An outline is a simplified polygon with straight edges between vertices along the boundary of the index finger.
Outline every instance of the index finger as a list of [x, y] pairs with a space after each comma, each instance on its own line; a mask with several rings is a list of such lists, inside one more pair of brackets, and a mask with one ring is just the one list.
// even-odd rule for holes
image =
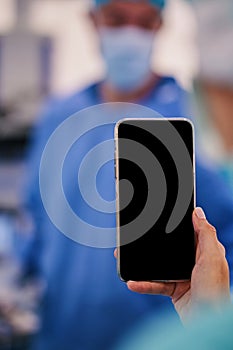
[[127, 284], [128, 287], [131, 291], [136, 292], [142, 294], [153, 294], [168, 296], [172, 296], [176, 287], [176, 283], [170, 282], [172, 283], [153, 282], [149, 282], [145, 281], [145, 282], [128, 281]]

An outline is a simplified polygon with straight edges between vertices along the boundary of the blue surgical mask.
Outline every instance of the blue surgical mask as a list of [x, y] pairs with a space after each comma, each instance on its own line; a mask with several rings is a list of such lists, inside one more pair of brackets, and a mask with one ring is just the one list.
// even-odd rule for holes
[[124, 26], [126, 27], [114, 28], [105, 27], [100, 29], [99, 33], [103, 57], [106, 63], [107, 75], [107, 80], [116, 88], [123, 91], [131, 91], [143, 85], [150, 75], [151, 69], [151, 55], [154, 42], [154, 32], [142, 29], [132, 26]]

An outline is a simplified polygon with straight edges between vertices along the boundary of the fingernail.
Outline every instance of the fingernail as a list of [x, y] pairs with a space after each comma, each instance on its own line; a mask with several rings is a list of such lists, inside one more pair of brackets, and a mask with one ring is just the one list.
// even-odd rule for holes
[[201, 207], [197, 207], [195, 210], [195, 214], [196, 214], [198, 218], [202, 219], [206, 219], [205, 213], [204, 212], [202, 208]]

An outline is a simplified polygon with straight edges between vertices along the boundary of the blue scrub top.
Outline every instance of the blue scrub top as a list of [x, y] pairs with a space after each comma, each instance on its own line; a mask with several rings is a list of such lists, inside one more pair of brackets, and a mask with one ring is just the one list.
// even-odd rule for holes
[[[164, 297], [135, 294], [127, 290], [126, 285], [119, 280], [116, 271], [116, 264], [113, 254], [113, 249], [104, 249], [87, 247], [74, 242], [59, 232], [49, 219], [43, 207], [40, 196], [38, 181], [38, 172], [41, 155], [46, 142], [51, 134], [60, 123], [73, 114], [82, 109], [102, 102], [99, 93], [99, 84], [95, 84], [84, 90], [62, 100], [53, 100], [46, 109], [41, 120], [34, 133], [29, 165], [30, 180], [26, 204], [33, 216], [36, 226], [36, 233], [24, 256], [25, 268], [28, 273], [40, 273], [47, 283], [47, 287], [41, 310], [42, 318], [42, 328], [33, 343], [32, 350], [75, 350], [109, 350], [128, 330], [152, 313], [157, 313], [156, 322], [160, 323], [164, 310], [174, 312], [170, 300]], [[197, 205], [203, 207], [210, 222], [217, 228], [220, 239], [227, 249], [227, 257], [232, 267], [233, 259], [233, 202], [225, 186], [215, 173], [197, 162]], [[86, 140], [72, 148], [67, 158], [63, 176], [64, 182], [64, 189], [72, 209], [94, 224], [102, 224], [108, 227], [115, 227], [115, 214], [97, 217], [95, 213], [90, 212], [81, 199], [77, 184], [77, 165], [81, 160], [80, 154], [86, 152], [85, 148], [87, 144], [89, 148], [106, 139], [113, 137], [113, 126], [108, 125], [85, 136]], [[185, 116], [185, 105], [188, 97], [173, 78], [164, 77], [146, 98], [137, 103], [150, 107], [166, 117], [174, 117]], [[110, 164], [102, 175], [102, 180], [99, 185], [103, 195], [110, 199], [114, 198], [115, 188], [113, 165]], [[59, 211], [59, 204], [56, 200], [56, 194], [51, 192], [51, 196]], [[76, 163], [74, 167], [74, 158]]]

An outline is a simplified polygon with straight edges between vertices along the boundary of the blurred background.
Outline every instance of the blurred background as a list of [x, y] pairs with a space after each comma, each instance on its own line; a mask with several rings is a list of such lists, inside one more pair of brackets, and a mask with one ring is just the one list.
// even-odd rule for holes
[[[29, 137], [42, 105], [49, 96], [67, 94], [102, 78], [105, 69], [97, 48], [97, 38], [88, 17], [88, 11], [91, 5], [88, 0], [0, 0], [0, 349], [26, 349], [27, 338], [39, 328], [39, 322], [36, 312], [37, 299], [42, 287], [36, 282], [23, 284], [16, 282], [19, 270], [14, 254], [14, 246], [17, 241], [14, 233], [19, 231], [26, 235], [30, 232], [30, 221], [22, 210], [21, 194], [26, 178], [25, 162]], [[193, 82], [200, 69], [200, 45], [197, 40], [198, 24], [193, 6], [185, 0], [170, 0], [164, 14], [165, 25], [158, 37], [156, 58], [152, 63], [157, 72], [176, 77], [183, 88], [192, 92], [196, 86]], [[205, 132], [204, 136], [200, 133], [203, 140], [203, 146], [211, 161], [220, 162], [227, 157], [227, 165], [221, 168], [228, 181], [231, 177], [232, 157], [232, 147], [231, 141], [226, 153], [218, 134]], [[209, 130], [205, 123], [202, 130]], [[218, 145], [213, 149], [212, 144]]]
[[[1, 146], [0, 151], [1, 160], [0, 167], [0, 209], [14, 211], [19, 207], [20, 195], [20, 189], [22, 185], [24, 168], [23, 161], [28, 135], [37, 115], [41, 105], [48, 95], [67, 94], [100, 79], [104, 73], [104, 67], [97, 48], [95, 33], [87, 16], [90, 5], [89, 0], [1, 0], [0, 19], [0, 135]], [[190, 5], [181, 0], [171, 0], [165, 11], [165, 25], [158, 41], [156, 60], [152, 63], [158, 72], [175, 76], [186, 89], [191, 89], [193, 76], [197, 70], [198, 61], [195, 44], [195, 33], [196, 25], [194, 16]]]

